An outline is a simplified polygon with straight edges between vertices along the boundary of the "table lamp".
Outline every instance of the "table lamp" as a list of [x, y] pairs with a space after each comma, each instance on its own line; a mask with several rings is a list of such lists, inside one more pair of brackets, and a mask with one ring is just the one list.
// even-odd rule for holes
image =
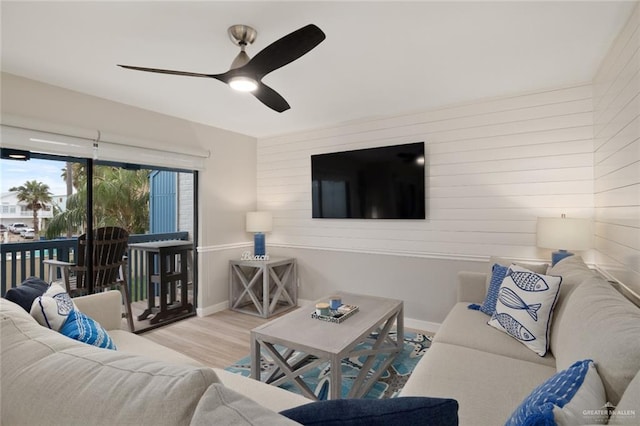
[[254, 232], [254, 256], [263, 256], [266, 254], [265, 239], [265, 232], [271, 232], [273, 221], [271, 212], [248, 212], [246, 216], [246, 232]]
[[569, 250], [587, 250], [591, 248], [593, 236], [592, 223], [590, 219], [576, 218], [567, 218], [564, 214], [559, 218], [545, 218], [539, 217], [537, 220], [537, 246], [542, 248], [557, 249], [559, 250], [552, 253], [552, 266], [564, 258], [573, 255]]

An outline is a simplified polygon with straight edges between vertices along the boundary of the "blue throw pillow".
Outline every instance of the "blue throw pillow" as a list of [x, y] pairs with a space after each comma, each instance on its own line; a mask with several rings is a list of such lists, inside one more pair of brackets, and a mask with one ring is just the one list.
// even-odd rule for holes
[[480, 307], [480, 311], [490, 316], [492, 316], [495, 312], [500, 286], [506, 275], [508, 268], [497, 263], [492, 266], [492, 274], [489, 287], [484, 301]]
[[584, 360], [576, 362], [568, 368], [555, 374], [535, 389], [531, 393], [516, 409], [507, 422], [505, 426], [556, 425], [595, 424], [606, 424], [606, 419], [597, 419], [589, 414], [602, 410], [606, 403], [606, 397], [604, 387], [592, 360]]
[[282, 411], [279, 413], [303, 425], [340, 426], [411, 426], [417, 425], [426, 426], [458, 426], [458, 404], [456, 400], [450, 399], [423, 397], [400, 397], [387, 399], [346, 399], [319, 401]]
[[42, 280], [36, 277], [29, 277], [19, 286], [8, 290], [5, 295], [6, 299], [19, 305], [29, 313], [34, 300], [38, 297], [43, 295], [47, 291], [49, 284]]
[[66, 321], [60, 330], [60, 333], [76, 340], [102, 348], [111, 349], [115, 350], [116, 348], [114, 343], [104, 328], [96, 321], [81, 312], [77, 310], [72, 310], [68, 316]]

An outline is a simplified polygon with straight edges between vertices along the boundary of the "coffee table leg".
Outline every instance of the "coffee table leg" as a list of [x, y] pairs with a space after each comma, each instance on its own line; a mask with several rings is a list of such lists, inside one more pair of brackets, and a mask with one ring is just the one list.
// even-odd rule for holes
[[342, 387], [341, 383], [342, 379], [341, 364], [341, 359], [336, 355], [331, 355], [331, 371], [330, 375], [331, 381], [330, 394], [329, 398], [332, 400], [339, 399], [341, 398], [341, 391]]
[[261, 354], [260, 343], [252, 333], [250, 341], [251, 345], [251, 375], [250, 377], [257, 380], [261, 380], [260, 373], [260, 360]]

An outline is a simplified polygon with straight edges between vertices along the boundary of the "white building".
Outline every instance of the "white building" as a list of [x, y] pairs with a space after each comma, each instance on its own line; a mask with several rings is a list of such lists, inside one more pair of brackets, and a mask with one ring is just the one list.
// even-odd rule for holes
[[[16, 192], [7, 192], [0, 195], [0, 223], [6, 227], [13, 223], [20, 222], [25, 223], [28, 227], [33, 227], [33, 211], [26, 206], [26, 203], [18, 201]], [[53, 217], [53, 209], [51, 205], [47, 205], [45, 208], [38, 211], [38, 228], [43, 230], [45, 222]], [[62, 196], [51, 196], [55, 203], [64, 207], [66, 204], [66, 195]], [[61, 199], [61, 203], [56, 201]]]

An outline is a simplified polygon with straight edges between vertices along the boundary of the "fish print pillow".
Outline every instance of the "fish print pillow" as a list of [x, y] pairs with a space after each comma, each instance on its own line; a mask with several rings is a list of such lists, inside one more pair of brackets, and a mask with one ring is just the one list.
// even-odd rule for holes
[[498, 295], [495, 312], [489, 321], [489, 325], [510, 335], [541, 356], [545, 356], [547, 352], [549, 343], [549, 332], [553, 309], [556, 303], [562, 278], [558, 276], [540, 275], [520, 266], [512, 264], [507, 271], [498, 291]]

